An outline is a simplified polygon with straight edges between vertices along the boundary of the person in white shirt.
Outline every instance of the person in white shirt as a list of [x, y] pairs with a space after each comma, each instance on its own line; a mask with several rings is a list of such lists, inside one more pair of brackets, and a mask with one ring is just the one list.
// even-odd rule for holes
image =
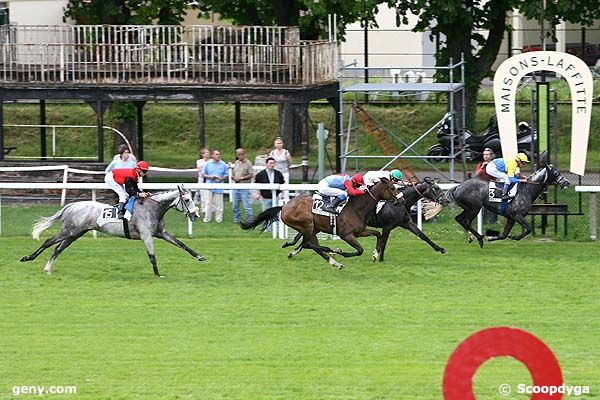
[[[205, 164], [209, 161], [210, 155], [209, 149], [204, 147], [200, 151], [200, 158], [196, 162], [196, 167], [198, 171], [198, 183], [203, 183], [205, 182], [203, 174]], [[207, 200], [210, 194], [207, 189], [202, 189], [197, 191], [195, 195], [194, 202], [200, 204], [201, 213], [205, 215], [206, 214]]]

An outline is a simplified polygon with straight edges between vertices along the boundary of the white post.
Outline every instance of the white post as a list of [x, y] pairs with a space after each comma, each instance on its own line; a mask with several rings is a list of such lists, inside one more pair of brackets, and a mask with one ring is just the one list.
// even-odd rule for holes
[[2, 211], [1, 213], [2, 207], [2, 197], [0, 193], [0, 236], [2, 236]]
[[[68, 180], [68, 165], [65, 165], [64, 167], [63, 178], [63, 184], [66, 184]], [[61, 196], [61, 206], [62, 208], [65, 204], [66, 200], [66, 189], [62, 189]]]
[[[92, 189], [92, 201], [96, 201], [96, 189]], [[92, 233], [93, 238], [97, 238], [97, 231], [95, 230], [93, 230]]]
[[596, 207], [596, 193], [594, 192], [590, 192], [590, 200], [589, 204], [590, 216], [590, 236], [591, 240], [595, 241], [597, 238], [597, 230]]
[[[275, 222], [271, 227], [272, 237], [273, 239], [277, 238], [277, 234], [279, 229], [279, 222]], [[272, 207], [274, 207], [276, 206], [277, 198], [277, 194], [275, 189], [273, 189], [271, 190], [272, 196]]]
[[566, 22], [562, 19], [555, 30], [557, 39], [556, 47], [556, 51], [561, 52], [566, 52], [567, 35], [567, 31]]
[[483, 226], [483, 209], [484, 211], [483, 207], [479, 212], [477, 218], [477, 232], [480, 234], [482, 234]]
[[[422, 201], [420, 198], [417, 203], [417, 225], [420, 230], [422, 230]], [[410, 214], [410, 210], [408, 210], [409, 212]]]
[[52, 126], [52, 153], [53, 157], [56, 157], [56, 126]]
[[188, 236], [190, 236], [191, 237], [193, 233], [192, 225], [192, 221], [188, 218], [187, 217], [188, 227]]

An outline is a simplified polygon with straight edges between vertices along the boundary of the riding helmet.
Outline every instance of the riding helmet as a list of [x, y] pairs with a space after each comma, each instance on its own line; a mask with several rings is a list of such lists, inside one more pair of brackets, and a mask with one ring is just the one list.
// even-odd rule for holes
[[516, 160], [519, 161], [526, 163], [530, 162], [529, 161], [527, 155], [523, 153], [518, 153], [516, 157]]
[[149, 167], [148, 163], [144, 161], [138, 161], [136, 164], [136, 168], [137, 168], [143, 171], [148, 171]]
[[354, 174], [351, 179], [353, 182], [362, 186], [366, 185], [364, 179], [362, 175], [357, 173], [358, 174]]
[[397, 169], [395, 169], [390, 172], [390, 176], [391, 180], [397, 181], [401, 181], [403, 176], [401, 171]]

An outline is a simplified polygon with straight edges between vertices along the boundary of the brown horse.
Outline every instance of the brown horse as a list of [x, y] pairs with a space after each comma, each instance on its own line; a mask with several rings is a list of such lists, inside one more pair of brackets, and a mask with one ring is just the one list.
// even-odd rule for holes
[[[302, 248], [308, 248], [313, 250], [336, 268], [341, 269], [345, 267], [333, 258], [333, 254], [339, 254], [345, 257], [352, 257], [361, 255], [364, 251], [356, 237], [377, 236], [377, 249], [381, 241], [381, 235], [378, 231], [366, 228], [366, 224], [369, 214], [376, 206], [379, 200], [391, 200], [397, 196], [398, 192], [390, 181], [384, 178], [360, 196], [351, 197], [345, 207], [337, 218], [337, 235], [356, 250], [355, 252], [345, 252], [339, 249], [334, 250], [320, 245], [316, 236], [318, 232], [334, 233], [328, 217], [312, 213], [312, 195], [297, 196], [285, 205], [268, 209], [256, 216], [249, 218], [247, 222], [240, 224], [243, 229], [247, 230], [255, 228], [264, 222], [263, 231], [276, 220], [281, 211], [281, 219], [285, 224], [301, 233], [303, 237]], [[379, 257], [376, 249], [373, 254], [374, 260]]]

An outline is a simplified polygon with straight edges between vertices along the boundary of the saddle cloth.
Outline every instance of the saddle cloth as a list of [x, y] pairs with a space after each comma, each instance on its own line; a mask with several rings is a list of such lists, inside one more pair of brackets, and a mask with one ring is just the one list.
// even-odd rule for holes
[[[320, 193], [314, 193], [312, 197], [313, 200], [312, 205], [312, 210], [313, 214], [316, 214], [326, 216], [330, 216], [334, 215], [322, 209], [326, 201], [330, 203], [331, 199], [324, 199]], [[336, 210], [339, 215], [347, 203], [347, 201], [345, 201], [337, 207]]]
[[[498, 203], [502, 201], [502, 191], [504, 184], [491, 181], [489, 183], [489, 201], [491, 202]], [[513, 199], [516, 194], [518, 187], [518, 183], [514, 183], [511, 187], [508, 193], [509, 201]]]
[[[118, 212], [117, 206], [104, 208], [98, 217], [96, 221], [98, 226], [102, 226], [107, 223], [114, 223], [112, 222], [123, 223], [117, 216]], [[131, 220], [135, 198], [131, 197], [125, 206], [125, 212], [124, 216], [127, 221]]]

